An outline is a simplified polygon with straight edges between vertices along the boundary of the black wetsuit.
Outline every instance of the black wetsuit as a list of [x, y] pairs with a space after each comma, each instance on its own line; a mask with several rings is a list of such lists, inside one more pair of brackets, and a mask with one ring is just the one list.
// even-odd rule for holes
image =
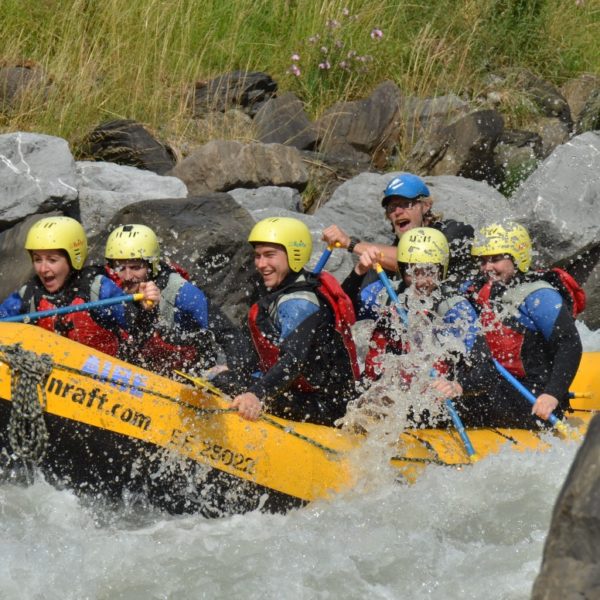
[[544, 392], [553, 396], [560, 402], [554, 413], [559, 419], [569, 405], [569, 388], [577, 371], [582, 353], [582, 345], [574, 320], [560, 294], [548, 284], [541, 284], [536, 276], [519, 275], [507, 286], [497, 282], [489, 287], [489, 296], [484, 303], [481, 297], [482, 288], [470, 287], [472, 303], [480, 313], [484, 331], [471, 355], [471, 364], [464, 366], [457, 378], [463, 387], [464, 395], [461, 401], [463, 418], [466, 425], [538, 428], [549, 423], [531, 415], [531, 404], [500, 375], [493, 364], [490, 353], [516, 376], [519, 381], [537, 397]]
[[[276, 290], [266, 291], [250, 312], [249, 325], [250, 332], [259, 332], [263, 339], [273, 346], [274, 351], [267, 351], [254, 341], [254, 350], [243, 369], [237, 369], [218, 375], [213, 382], [232, 395], [246, 391], [254, 393], [262, 401], [267, 412], [289, 419], [330, 425], [345, 414], [346, 403], [356, 396], [353, 370], [342, 336], [335, 328], [333, 310], [318, 291], [319, 282], [304, 271], [289, 275]], [[294, 300], [301, 312], [306, 309], [306, 315], [291, 314], [280, 307]], [[293, 319], [297, 324], [291, 332], [285, 331], [287, 318]]]

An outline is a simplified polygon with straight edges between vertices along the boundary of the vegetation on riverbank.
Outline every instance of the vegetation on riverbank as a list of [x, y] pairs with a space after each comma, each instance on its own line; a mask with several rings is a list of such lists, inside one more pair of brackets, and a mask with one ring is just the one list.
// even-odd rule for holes
[[[189, 101], [196, 81], [210, 79], [229, 70], [244, 69], [268, 72], [279, 84], [279, 90], [292, 90], [302, 98], [312, 116], [317, 116], [335, 101], [366, 96], [381, 81], [392, 78], [406, 95], [433, 96], [451, 92], [471, 98], [485, 91], [490, 75], [523, 66], [557, 85], [586, 71], [600, 75], [600, 3], [596, 0], [439, 0], [435, 2], [346, 0], [206, 0], [127, 0], [3, 0], [0, 4], [0, 59], [6, 67], [29, 62], [41, 66], [53, 81], [45, 98], [38, 88], [9, 113], [0, 114], [0, 132], [23, 130], [62, 136], [73, 145], [101, 121], [128, 117], [142, 122], [175, 145], [205, 141], [214, 133], [196, 127], [190, 118]], [[509, 83], [501, 96], [501, 111], [517, 125], [523, 118], [523, 105]]]

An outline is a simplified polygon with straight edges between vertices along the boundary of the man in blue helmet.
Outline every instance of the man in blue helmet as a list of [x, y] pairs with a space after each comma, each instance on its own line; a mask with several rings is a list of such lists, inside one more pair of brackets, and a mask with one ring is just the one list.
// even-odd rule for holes
[[[431, 227], [442, 232], [449, 242], [451, 257], [448, 275], [450, 279], [463, 279], [473, 266], [470, 257], [470, 247], [474, 234], [472, 226], [453, 220], [442, 220], [431, 211], [433, 203], [429, 189], [423, 180], [414, 174], [402, 173], [391, 180], [386, 187], [381, 204], [396, 236], [393, 245], [377, 245], [381, 253], [381, 265], [391, 273], [397, 271], [396, 247], [403, 234], [416, 227]], [[360, 256], [372, 243], [362, 241], [355, 237], [349, 235], [335, 224], [323, 230], [323, 239], [329, 244], [338, 243], [350, 252]]]

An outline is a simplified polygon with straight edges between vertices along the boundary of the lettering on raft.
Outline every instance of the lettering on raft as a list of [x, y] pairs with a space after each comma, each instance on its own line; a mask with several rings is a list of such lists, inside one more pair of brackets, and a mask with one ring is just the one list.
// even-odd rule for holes
[[214, 463], [219, 463], [250, 475], [255, 473], [256, 460], [252, 458], [210, 441], [204, 440], [193, 434], [176, 429], [172, 432], [170, 443], [180, 448], [184, 449], [200, 458], [204, 458]]
[[95, 409], [145, 431], [149, 429], [151, 425], [151, 418], [144, 414], [122, 404], [118, 403], [111, 404], [105, 393], [100, 388], [96, 387], [89, 390], [74, 384], [64, 382], [62, 379], [52, 376], [48, 381], [46, 385], [46, 392], [64, 398], [90, 409]]
[[97, 376], [99, 378], [106, 381], [112, 386], [122, 391], [128, 391], [128, 393], [139, 398], [143, 397], [143, 393], [142, 389], [147, 385], [148, 377], [142, 374], [136, 372], [121, 365], [116, 365], [107, 360], [100, 361], [99, 357], [91, 354], [86, 360], [81, 370], [82, 372]]

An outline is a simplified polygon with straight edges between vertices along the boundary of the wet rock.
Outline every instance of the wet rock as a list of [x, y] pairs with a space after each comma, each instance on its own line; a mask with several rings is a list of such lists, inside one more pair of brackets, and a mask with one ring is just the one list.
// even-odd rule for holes
[[561, 93], [567, 101], [570, 108], [572, 119], [576, 124], [579, 120], [580, 116], [583, 109], [592, 94], [600, 89], [600, 77], [592, 74], [583, 74], [578, 77], [567, 81], [560, 89]]
[[600, 88], [594, 91], [590, 96], [583, 107], [576, 125], [576, 132], [581, 133], [588, 131], [600, 130]]
[[408, 147], [412, 147], [421, 137], [430, 135], [434, 132], [448, 126], [453, 122], [469, 113], [469, 104], [454, 94], [431, 98], [406, 97], [401, 100], [402, 135]]
[[193, 116], [201, 116], [212, 111], [218, 111], [223, 112], [230, 108], [242, 108], [247, 114], [254, 116], [261, 106], [274, 95], [277, 90], [277, 83], [266, 73], [240, 70], [222, 75], [207, 82], [197, 82], [193, 96]]
[[600, 416], [595, 416], [591, 422], [583, 444], [577, 454], [554, 507], [549, 533], [545, 543], [541, 570], [535, 582], [531, 596], [532, 600], [560, 600], [591, 599], [599, 597], [600, 585], [600, 464], [598, 457], [600, 450]]
[[91, 160], [105, 161], [152, 171], [158, 174], [163, 175], [175, 165], [176, 159], [173, 150], [168, 146], [158, 141], [143, 125], [132, 120], [115, 120], [108, 122], [102, 123], [89, 134], [82, 145], [82, 152]]
[[488, 110], [475, 112], [460, 119], [451, 125], [435, 132], [429, 138], [423, 138], [413, 149], [409, 158], [409, 170], [416, 172], [424, 172], [431, 175], [457, 175], [481, 181], [495, 182], [498, 178], [493, 151], [503, 131], [504, 123], [502, 116], [496, 111]]
[[257, 134], [257, 139], [263, 143], [278, 143], [293, 146], [301, 150], [314, 148], [317, 140], [316, 132], [304, 110], [302, 102], [291, 91], [266, 101], [253, 119]]
[[323, 114], [315, 123], [320, 141], [320, 151], [330, 155], [336, 147], [335, 154], [340, 158], [342, 148], [352, 149], [364, 155], [369, 155], [376, 167], [382, 168], [387, 165], [388, 159], [397, 143], [400, 130], [400, 91], [394, 83], [387, 81], [379, 85], [367, 99], [349, 102], [336, 103]]
[[298, 191], [292, 188], [272, 186], [265, 186], [255, 189], [246, 189], [240, 188], [229, 191], [229, 195], [235, 199], [235, 201], [250, 212], [262, 209], [280, 209], [293, 212], [301, 211], [302, 199]]
[[[527, 227], [535, 242], [539, 262], [546, 265], [576, 257], [581, 249], [600, 240], [600, 133], [587, 132], [558, 147], [522, 185], [510, 201], [517, 211], [517, 218]], [[600, 327], [600, 271], [598, 265], [586, 284], [585, 289], [588, 295], [588, 306], [582, 316], [588, 326], [595, 328]]]
[[557, 88], [550, 83], [540, 78], [528, 71], [522, 69], [517, 76], [517, 82], [543, 114], [548, 117], [557, 117], [572, 128], [572, 118], [569, 105], [564, 97]]

